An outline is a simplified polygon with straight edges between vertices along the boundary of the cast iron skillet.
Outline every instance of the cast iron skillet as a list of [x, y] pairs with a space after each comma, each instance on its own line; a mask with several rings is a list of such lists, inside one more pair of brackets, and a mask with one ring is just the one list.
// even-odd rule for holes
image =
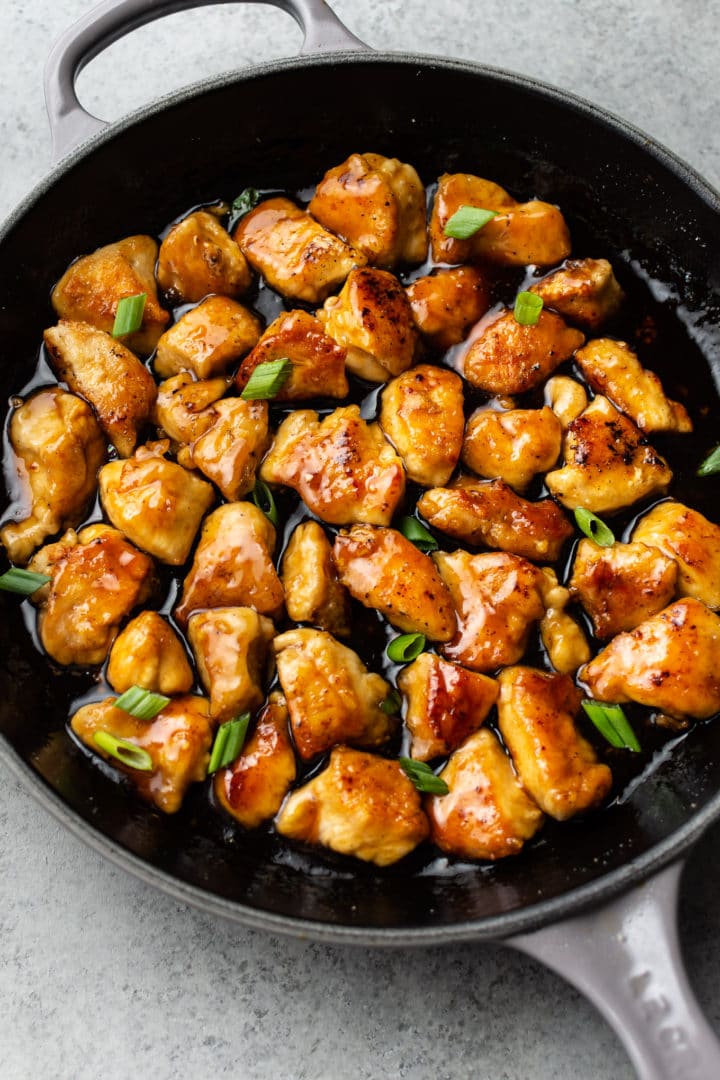
[[[47, 65], [46, 89], [56, 156], [69, 155], [11, 217], [0, 238], [2, 393], [6, 399], [24, 387], [36, 363], [40, 330], [55, 320], [48, 301], [49, 289], [73, 257], [131, 232], [156, 233], [184, 208], [259, 183], [291, 190], [305, 186], [352, 151], [370, 149], [412, 162], [425, 180], [456, 168], [489, 176], [513, 190], [557, 202], [570, 219], [577, 251], [636, 265], [646, 277], [668, 283], [689, 331], [681, 363], [692, 372], [693, 389], [717, 416], [717, 393], [710, 353], [720, 344], [720, 200], [698, 175], [643, 134], [581, 100], [517, 75], [445, 59], [372, 53], [346, 30], [321, 0], [273, 0], [305, 29], [304, 49], [302, 59], [266, 65], [187, 90], [108, 128], [80, 108], [73, 83], [81, 66], [123, 33], [164, 14], [214, 0], [107, 0], [77, 23], [56, 46]], [[91, 767], [64, 732], [69, 700], [87, 687], [72, 676], [49, 673], [25, 629], [16, 599], [1, 597], [0, 646], [6, 662], [0, 675], [0, 757], [40, 800], [77, 835], [130, 871], [173, 895], [245, 924], [325, 941], [379, 945], [435, 944], [466, 939], [499, 938], [545, 960], [590, 995], [617, 1029], [642, 1077], [701, 1078], [720, 1074], [720, 1049], [691, 995], [678, 955], [675, 909], [680, 861], [707, 825], [720, 816], [720, 725], [698, 725], [626, 800], [588, 821], [553, 831], [522, 856], [486, 869], [447, 874], [439, 863], [420, 874], [337, 864], [315, 874], [278, 842], [234, 832], [219, 815], [206, 815], [204, 793], [193, 794], [178, 816], [166, 819], [133, 800], [108, 774]], [[594, 238], [592, 250], [581, 247], [583, 233]]]

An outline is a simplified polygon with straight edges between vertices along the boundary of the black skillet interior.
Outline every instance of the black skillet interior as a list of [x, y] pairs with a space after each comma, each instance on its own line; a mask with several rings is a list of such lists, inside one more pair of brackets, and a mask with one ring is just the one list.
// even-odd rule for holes
[[[707, 409], [687, 458], [684, 493], [709, 514], [718, 482], [690, 480], [693, 456], [713, 446], [718, 394], [708, 360], [720, 341], [720, 208], [682, 169], [602, 117], [522, 80], [450, 62], [366, 56], [337, 61], [278, 65], [180, 99], [126, 127], [62, 174], [17, 220], [0, 247], [0, 378], [4, 400], [25, 384], [36, 362], [41, 330], [54, 320], [48, 301], [50, 287], [73, 257], [132, 232], [157, 233], [188, 206], [235, 194], [247, 185], [304, 189], [354, 150], [372, 150], [412, 162], [427, 183], [444, 171], [466, 171], [493, 178], [521, 198], [542, 197], [559, 204], [571, 223], [576, 253], [610, 257], [640, 306], [664, 327], [657, 363], [673, 397], [689, 392], [695, 416]], [[198, 787], [179, 814], [168, 819], [141, 804], [100, 768], [91, 767], [64, 732], [69, 702], [88, 682], [52, 672], [33, 646], [16, 599], [3, 595], [0, 645], [5, 660], [0, 678], [0, 733], [77, 815], [122, 847], [176, 879], [256, 910], [329, 924], [374, 928], [440, 927], [507, 914], [507, 931], [513, 930], [512, 912], [564, 895], [646, 855], [673, 834], [681, 838], [720, 789], [720, 725], [697, 725], [620, 803], [584, 821], [546, 829], [522, 856], [489, 868], [448, 870], [440, 860], [420, 868], [410, 860], [384, 872], [340, 860], [307, 858], [266, 835], [243, 834], [207, 808], [207, 793]], [[633, 266], [655, 290], [634, 277]]]

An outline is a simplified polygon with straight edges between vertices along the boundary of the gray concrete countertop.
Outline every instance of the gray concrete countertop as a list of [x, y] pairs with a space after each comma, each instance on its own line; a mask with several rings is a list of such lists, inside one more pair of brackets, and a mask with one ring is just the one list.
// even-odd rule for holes
[[[0, 774], [0, 1078], [16, 1080], [39, 1076], [62, 1080], [122, 1080], [133, 1077], [173, 1080], [203, 1075], [255, 1080], [374, 1080], [378, 1078], [505, 1080], [622, 1080], [633, 1076], [626, 1054], [595, 1010], [553, 974], [498, 946], [388, 952], [358, 951], [285, 940], [223, 924], [152, 891], [90, 851], [38, 807], [4, 770]], [[503, 0], [335, 0], [336, 11], [358, 35], [377, 47], [465, 57], [524, 72], [585, 96], [629, 119], [683, 156], [713, 183], [720, 186], [718, 43], [720, 39], [720, 0]], [[177, 15], [137, 32], [93, 62], [79, 81], [84, 102], [110, 120], [170, 90], [202, 77], [296, 51], [301, 37], [291, 20], [277, 10], [229, 6]], [[3, 63], [0, 69], [0, 219], [49, 169], [49, 140], [42, 99], [42, 68], [52, 40], [90, 5], [84, 0], [1, 0], [0, 21]], [[711, 1022], [720, 1031], [720, 858], [720, 828], [714, 828], [691, 858], [683, 883], [682, 936], [691, 978]]]

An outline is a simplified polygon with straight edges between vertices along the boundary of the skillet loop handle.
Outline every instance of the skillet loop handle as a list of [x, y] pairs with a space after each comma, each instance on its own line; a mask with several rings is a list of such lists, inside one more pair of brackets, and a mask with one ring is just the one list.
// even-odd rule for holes
[[[76, 79], [85, 65], [119, 38], [154, 20], [179, 11], [224, 2], [224, 0], [103, 0], [72, 25], [55, 43], [46, 62], [44, 80], [45, 96], [52, 137], [52, 161], [56, 162], [89, 138], [106, 127], [105, 123], [84, 109], [78, 99], [75, 88]], [[347, 29], [323, 0], [242, 0], [247, 3], [269, 3], [289, 13], [301, 27], [304, 37], [301, 54], [341, 51], [369, 51], [368, 47]]]
[[599, 909], [506, 941], [509, 945], [537, 959], [564, 977], [597, 1006], [623, 1043], [641, 1080], [704, 1080], [720, 1076], [720, 1042], [703, 1015], [687, 979], [680, 950], [677, 928], [678, 889], [683, 863], [676, 863], [626, 894]]

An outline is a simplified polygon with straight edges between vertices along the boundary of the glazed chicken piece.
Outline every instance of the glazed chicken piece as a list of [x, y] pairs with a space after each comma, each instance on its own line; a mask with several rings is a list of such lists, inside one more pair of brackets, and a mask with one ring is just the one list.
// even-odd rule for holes
[[211, 422], [192, 445], [190, 453], [192, 463], [214, 482], [227, 500], [234, 501], [251, 491], [255, 485], [256, 471], [270, 440], [268, 429], [268, 407], [266, 401], [252, 400], [248, 401], [235, 397], [218, 401], [206, 410], [207, 417]]
[[574, 720], [583, 697], [568, 675], [544, 673], [533, 668], [519, 666], [507, 668], [499, 674], [500, 695], [498, 703], [499, 728], [504, 742], [511, 754], [522, 784], [542, 810], [555, 820], [562, 821], [597, 806], [606, 796], [612, 786], [612, 774], [607, 765], [598, 762], [592, 746], [577, 731]]
[[269, 666], [270, 645], [275, 634], [274, 625], [270, 619], [247, 607], [224, 607], [196, 613], [189, 618], [187, 629], [188, 639], [194, 654], [200, 679], [210, 698], [210, 717], [219, 722], [225, 722], [247, 711], [255, 711], [265, 699], [264, 682]]
[[[130, 778], [141, 796], [168, 814], [177, 812], [191, 783], [205, 780], [213, 737], [213, 726], [208, 716], [207, 701], [202, 697], [187, 695], [173, 699], [151, 722], [140, 720], [114, 707], [115, 698], [83, 706], [72, 716], [71, 727], [80, 740], [94, 753], [104, 758]], [[97, 745], [94, 736], [99, 732], [104, 732], [133, 743], [151, 756], [152, 771], [142, 771], [123, 765]]]
[[526, 392], [541, 384], [561, 364], [569, 359], [585, 339], [581, 332], [566, 325], [560, 316], [542, 309], [535, 325], [523, 325], [517, 322], [512, 310], [505, 310], [498, 315], [488, 316], [479, 333], [474, 339], [464, 358], [464, 376], [471, 384], [491, 394], [517, 394]]
[[216, 773], [214, 779], [214, 793], [220, 805], [246, 829], [253, 829], [276, 815], [296, 775], [296, 764], [288, 730], [288, 710], [282, 694], [274, 693], [270, 697], [267, 705], [259, 717], [254, 731], [245, 744], [241, 753], [232, 764]]
[[499, 214], [507, 212], [518, 206], [517, 201], [504, 189], [494, 182], [470, 174], [459, 173], [440, 176], [429, 223], [429, 234], [433, 261], [443, 263], [469, 263], [475, 256], [475, 242], [479, 234], [464, 240], [445, 236], [444, 229], [451, 217], [463, 206], [472, 206], [494, 211]]
[[129, 622], [116, 639], [110, 652], [107, 673], [107, 679], [112, 688], [120, 694], [134, 686], [139, 686], [149, 691], [170, 696], [187, 693], [193, 688], [194, 676], [181, 640], [166, 620], [155, 611], [145, 610]]
[[571, 598], [569, 590], [560, 584], [553, 569], [544, 566], [542, 573], [541, 591], [545, 612], [540, 622], [540, 630], [541, 638], [550, 662], [555, 670], [563, 674], [573, 674], [590, 659], [591, 653], [586, 637], [580, 626], [566, 610]]
[[551, 308], [570, 322], [575, 323], [588, 330], [596, 330], [618, 311], [625, 296], [615, 277], [611, 264], [605, 259], [587, 259], [569, 260], [560, 268], [530, 287], [529, 291], [541, 296], [546, 307]]
[[471, 326], [477, 322], [490, 306], [490, 290], [487, 276], [474, 266], [461, 266], [437, 271], [433, 274], [415, 279], [406, 289], [416, 325], [424, 337], [433, 347], [444, 350], [464, 340]]
[[285, 485], [297, 491], [311, 512], [327, 523], [345, 525], [361, 522], [379, 525], [388, 525], [404, 493], [405, 475], [401, 460], [384, 437], [378, 424], [365, 422], [361, 417], [359, 407], [354, 405], [338, 409], [320, 421], [316, 412], [309, 410], [297, 410], [282, 422], [273, 444], [260, 469], [260, 477], [265, 483]]
[[213, 214], [202, 210], [192, 213], [170, 229], [160, 247], [158, 262], [158, 283], [171, 303], [176, 304], [199, 301], [211, 293], [235, 298], [247, 291], [252, 281], [252, 275], [246, 259], [239, 247]]
[[54, 308], [61, 320], [87, 324], [109, 334], [113, 331], [117, 306], [122, 298], [146, 294], [141, 326], [135, 332], [123, 336], [121, 344], [143, 356], [150, 355], [169, 320], [169, 314], [159, 305], [154, 273], [158, 250], [157, 243], [149, 236], [137, 235], [103, 247], [71, 264], [54, 289], [51, 297]]
[[667, 501], [657, 505], [639, 521], [633, 532], [632, 539], [657, 549], [669, 558], [675, 560], [678, 568], [677, 585], [679, 595], [695, 597], [714, 610], [720, 609], [720, 527], [695, 510], [677, 501]]
[[173, 442], [186, 445], [194, 443], [213, 423], [217, 416], [207, 408], [223, 397], [229, 385], [229, 379], [222, 377], [206, 380], [195, 381], [189, 372], [182, 372], [161, 383], [158, 389], [152, 420]]
[[398, 263], [423, 263], [427, 253], [425, 190], [416, 170], [411, 166], [375, 153], [351, 154], [342, 164], [327, 171], [308, 207], [308, 212], [330, 231], [338, 235], [364, 254], [371, 265], [389, 268]]
[[422, 653], [417, 659], [403, 669], [398, 676], [398, 687], [409, 700], [405, 722], [412, 736], [410, 753], [413, 758], [424, 761], [447, 755], [461, 745], [465, 739], [480, 727], [496, 701], [498, 694], [497, 682], [484, 675], [469, 671], [429, 653]]
[[165, 378], [186, 370], [203, 379], [222, 374], [255, 346], [261, 334], [261, 321], [244, 306], [224, 296], [211, 296], [184, 314], [159, 340], [153, 366], [158, 376]]
[[675, 602], [658, 614], [646, 620], [630, 632], [619, 634], [579, 673], [592, 697], [600, 701], [618, 703], [633, 701], [677, 718], [705, 719], [720, 711], [720, 669], [718, 662], [720, 643], [720, 618], [697, 599], [687, 598]]
[[462, 747], [454, 752], [440, 775], [450, 789], [449, 794], [430, 796], [425, 804], [430, 823], [430, 838], [441, 850], [464, 859], [495, 860], [519, 853], [525, 842], [535, 835], [545, 820], [542, 811], [524, 790], [497, 738], [490, 729], [481, 729], [466, 740]]
[[573, 596], [578, 599], [592, 620], [595, 636], [601, 640], [606, 640], [623, 631], [631, 630], [645, 619], [660, 612], [674, 598], [678, 574], [678, 563], [657, 549], [638, 542], [626, 544], [616, 542], [610, 547], [601, 547], [590, 540], [582, 540], [578, 546], [569, 587]]
[[555, 375], [550, 378], [545, 386], [544, 394], [545, 402], [552, 410], [558, 418], [564, 430], [587, 408], [588, 398], [584, 387], [575, 380], [567, 376]]
[[278, 675], [289, 708], [292, 732], [297, 751], [303, 760], [308, 760], [340, 743], [348, 743], [364, 747], [376, 747], [386, 742], [396, 730], [397, 718], [385, 713], [381, 707], [389, 692], [390, 686], [380, 675], [368, 672], [357, 654], [324, 631], [297, 627], [275, 638], [274, 645]]
[[664, 493], [672, 479], [672, 472], [666, 462], [649, 444], [637, 427], [623, 415], [603, 396], [597, 396], [580, 416], [570, 424], [564, 438], [564, 465], [546, 475], [545, 482], [551, 493], [569, 509], [582, 507], [596, 514], [613, 513], [651, 495]]
[[290, 795], [276, 820], [276, 829], [282, 835], [294, 840], [318, 844], [344, 855], [348, 855], [386, 867], [404, 857], [428, 836], [428, 821], [422, 809], [420, 796], [398, 762], [343, 747], [332, 750], [328, 767]]
[[608, 338], [599, 338], [591, 341], [576, 353], [575, 360], [592, 389], [599, 394], [604, 394], [644, 432], [675, 432], [686, 433], [692, 431], [692, 423], [684, 406], [667, 398], [657, 375], [643, 368], [637, 356], [626, 343]]
[[293, 401], [323, 396], [341, 398], [348, 394], [349, 388], [345, 370], [346, 351], [324, 332], [321, 322], [305, 311], [297, 310], [281, 314], [266, 330], [256, 345], [241, 364], [236, 377], [236, 387], [242, 392], [256, 366], [263, 363], [286, 359], [292, 363], [289, 378], [274, 397], [275, 401]]
[[59, 541], [39, 550], [28, 565], [28, 569], [37, 573], [51, 575], [52, 579], [32, 596], [33, 602], [39, 607], [38, 625], [41, 642], [47, 653], [60, 664], [86, 666], [103, 663], [116, 636], [120, 625], [133, 609], [147, 600], [155, 585], [154, 564], [148, 556], [134, 548], [118, 530], [99, 524], [86, 527], [76, 536], [71, 530]]
[[284, 197], [266, 199], [242, 218], [234, 233], [234, 237], [252, 267], [263, 275], [269, 285], [284, 296], [312, 303], [320, 303], [343, 283], [352, 269], [366, 264], [365, 256], [325, 229], [307, 213]]
[[552, 410], [546, 406], [540, 409], [513, 409], [503, 412], [485, 408], [478, 409], [468, 420], [462, 450], [462, 461], [478, 475], [494, 479], [498, 478], [519, 491], [524, 490], [536, 474], [548, 471], [558, 462], [562, 443], [562, 426]]
[[469, 477], [461, 477], [446, 488], [438, 487], [425, 492], [417, 504], [418, 512], [434, 527], [467, 544], [498, 549], [535, 561], [552, 562], [557, 560], [564, 544], [575, 530], [552, 498], [531, 502], [520, 497], [502, 480], [479, 482]]
[[402, 459], [409, 479], [424, 486], [440, 486], [447, 483], [457, 463], [462, 446], [464, 426], [463, 393], [462, 379], [449, 370], [428, 365], [420, 365], [392, 380], [382, 394], [380, 424], [387, 438], [392, 442]]
[[333, 557], [340, 579], [352, 596], [368, 608], [380, 611], [394, 627], [404, 632], [418, 632], [435, 641], [448, 641], [455, 634], [456, 622], [451, 597], [432, 560], [395, 529], [356, 525], [348, 531], [343, 530], [337, 536], [333, 549]]
[[323, 308], [317, 313], [328, 335], [340, 346], [346, 350], [346, 367], [355, 375], [373, 382], [385, 382], [409, 368], [413, 361], [418, 344], [417, 332], [409, 300], [398, 279], [386, 271], [370, 268], [352, 270], [339, 294], [328, 298]]
[[102, 430], [122, 457], [127, 457], [134, 451], [140, 431], [149, 420], [156, 396], [156, 387], [152, 376], [129, 349], [106, 333], [85, 323], [61, 320], [59, 324], [45, 331], [44, 338], [53, 368], [59, 380], [65, 382], [72, 391], [82, 396], [93, 406]]
[[331, 546], [321, 526], [316, 521], [305, 521], [296, 527], [285, 550], [282, 565], [282, 579], [288, 616], [295, 622], [308, 622], [337, 636], [344, 637], [350, 634], [350, 607], [349, 594], [339, 580], [333, 559]]
[[131, 542], [161, 561], [175, 566], [182, 565], [188, 557], [203, 517], [215, 500], [212, 486], [163, 456], [169, 447], [166, 441], [140, 447], [130, 459], [111, 461], [100, 470], [98, 484], [103, 509], [112, 523], [126, 535]]
[[199, 609], [232, 606], [247, 606], [273, 618], [280, 614], [283, 604], [283, 590], [271, 558], [277, 536], [272, 524], [259, 508], [248, 502], [236, 502], [222, 505], [212, 512], [205, 521], [191, 569], [184, 583], [181, 601], [175, 612], [176, 620], [184, 627], [190, 614]]
[[85, 401], [56, 387], [41, 390], [29, 397], [13, 412], [9, 427], [9, 441], [15, 457], [12, 464], [23, 489], [23, 499], [14, 516], [0, 531], [0, 537], [13, 564], [25, 563], [35, 549], [49, 537], [63, 529], [78, 524], [95, 489], [97, 471], [106, 459], [106, 441], [90, 407]]

